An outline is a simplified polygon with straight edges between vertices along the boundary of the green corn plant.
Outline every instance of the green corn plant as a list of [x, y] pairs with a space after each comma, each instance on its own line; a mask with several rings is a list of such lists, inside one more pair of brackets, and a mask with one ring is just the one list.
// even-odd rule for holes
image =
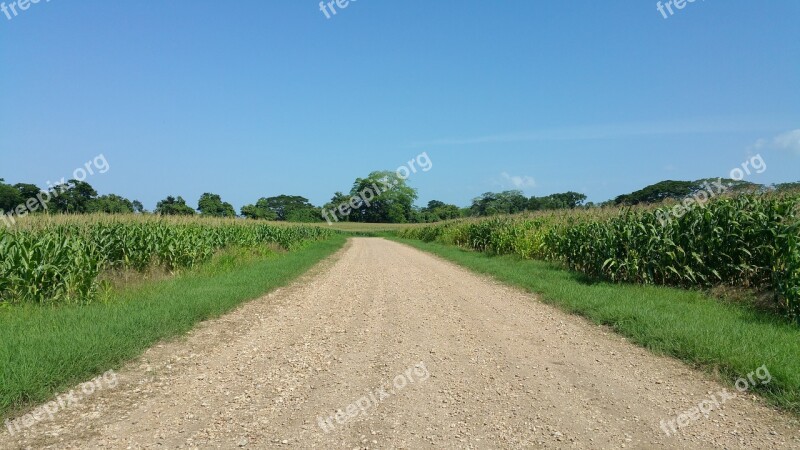
[[208, 261], [216, 252], [232, 246], [253, 248], [276, 244], [288, 250], [296, 249], [310, 241], [328, 239], [335, 231], [315, 226], [300, 226], [278, 227], [262, 223], [189, 221], [179, 222], [159, 219], [76, 220], [62, 223], [43, 219], [41, 223], [35, 222], [26, 228], [8, 230], [0, 228], [0, 303], [10, 304], [33, 303], [86, 303], [96, 300], [101, 289], [98, 279], [105, 270], [146, 270], [156, 264], [172, 271], [194, 267]]
[[800, 252], [798, 232], [798, 195], [779, 196], [751, 194], [711, 201], [703, 207], [692, 208], [680, 216], [671, 216], [671, 208], [622, 210], [613, 215], [607, 212], [588, 214], [579, 212], [557, 213], [532, 217], [494, 217], [476, 220], [462, 220], [399, 231], [400, 237], [445, 243], [494, 254], [515, 254], [523, 258], [534, 258], [562, 263], [569, 268], [594, 278], [620, 282], [667, 285], [683, 287], [709, 287], [723, 284], [771, 291], [775, 293], [776, 301], [788, 316], [796, 320], [800, 314]]

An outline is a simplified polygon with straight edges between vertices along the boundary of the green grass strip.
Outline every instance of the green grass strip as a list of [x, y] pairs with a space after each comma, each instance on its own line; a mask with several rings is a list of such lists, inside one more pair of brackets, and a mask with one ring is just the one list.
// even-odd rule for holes
[[325, 241], [313, 242], [298, 250], [244, 261], [234, 268], [203, 268], [166, 280], [146, 284], [113, 294], [111, 301], [80, 306], [39, 307], [33, 306], [0, 310], [0, 417], [5, 418], [12, 412], [28, 405], [46, 401], [56, 393], [94, 376], [119, 367], [160, 340], [180, 335], [188, 331], [198, 322], [220, 316], [246, 301], [257, 298], [269, 291], [287, 284], [342, 247], [346, 239], [341, 235]]
[[781, 319], [740, 306], [721, 302], [700, 292], [664, 287], [590, 282], [582, 276], [548, 263], [511, 256], [492, 256], [436, 243], [390, 238], [397, 241], [436, 255], [479, 273], [488, 275], [500, 281], [538, 294], [542, 301], [555, 305], [565, 311], [583, 316], [596, 323], [606, 325], [640, 345], [656, 353], [673, 356], [711, 373], [719, 373], [723, 380], [733, 382], [765, 364], [774, 379], [768, 385], [760, 386], [757, 392], [774, 404], [795, 413], [800, 413], [800, 328]]

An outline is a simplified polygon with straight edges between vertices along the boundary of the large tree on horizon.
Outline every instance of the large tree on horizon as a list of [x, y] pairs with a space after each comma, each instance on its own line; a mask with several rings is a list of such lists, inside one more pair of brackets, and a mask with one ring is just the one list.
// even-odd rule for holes
[[436, 200], [430, 200], [426, 207], [420, 210], [420, 222], [435, 222], [454, 219], [461, 217], [461, 210], [458, 206], [444, 203], [444, 202]]
[[266, 198], [261, 198], [254, 204], [246, 205], [241, 208], [241, 215], [249, 219], [264, 220], [277, 220], [277, 214], [268, 207]]
[[528, 205], [528, 199], [520, 190], [511, 190], [498, 193], [488, 192], [474, 199], [470, 208], [471, 215], [476, 216], [489, 216], [499, 214], [514, 214], [524, 211]]
[[350, 221], [374, 223], [408, 223], [413, 221], [415, 212], [412, 205], [417, 198], [417, 190], [407, 185], [406, 180], [393, 171], [374, 171], [364, 178], [356, 178], [350, 192], [351, 198], [356, 197], [366, 200], [351, 210]]
[[307, 198], [296, 195], [279, 195], [277, 196], [260, 198], [255, 205], [245, 205], [241, 210], [243, 215], [248, 218], [272, 220], [296, 222], [314, 222], [322, 220], [319, 209], [309, 202]]
[[57, 185], [50, 191], [51, 197], [47, 205], [49, 211], [57, 213], [79, 214], [84, 213], [88, 213], [91, 202], [97, 198], [97, 192], [89, 183], [72, 179], [65, 183]]
[[23, 198], [20, 194], [19, 190], [12, 186], [5, 183], [4, 179], [0, 178], [0, 209], [4, 212], [9, 212], [14, 211], [17, 206], [24, 202]]
[[158, 202], [154, 213], [162, 215], [195, 215], [195, 210], [186, 204], [186, 201], [180, 196], [177, 197], [169, 196], [167, 198]]
[[88, 208], [88, 212], [93, 213], [102, 212], [100, 213], [115, 214], [134, 213], [134, 207], [133, 202], [123, 197], [113, 194], [108, 195], [101, 196], [89, 202]]
[[198, 202], [198, 210], [202, 216], [217, 217], [235, 217], [236, 215], [234, 208], [230, 203], [223, 202], [220, 195], [209, 193], [203, 193]]

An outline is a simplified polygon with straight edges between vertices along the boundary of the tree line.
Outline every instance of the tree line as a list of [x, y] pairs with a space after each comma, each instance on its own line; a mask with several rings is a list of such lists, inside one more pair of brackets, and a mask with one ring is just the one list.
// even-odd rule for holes
[[[538, 211], [658, 203], [669, 199], [680, 200], [698, 191], [709, 180], [687, 181], [666, 180], [597, 205], [586, 202], [586, 195], [575, 192], [558, 193], [540, 197], [527, 197], [520, 191], [487, 192], [473, 199], [469, 207], [461, 207], [433, 199], [424, 207], [414, 206], [418, 196], [417, 190], [407, 185], [406, 180], [394, 172], [377, 171], [355, 180], [349, 190], [336, 192], [327, 204], [317, 207], [303, 196], [286, 194], [260, 198], [254, 203], [243, 206], [238, 214], [230, 203], [223, 201], [219, 194], [202, 193], [196, 207], [190, 206], [182, 196], [169, 196], [158, 202], [152, 214], [179, 216], [238, 217], [254, 219], [295, 222], [323, 222], [326, 212], [338, 212], [337, 221], [380, 223], [427, 223], [466, 217], [477, 217]], [[22, 205], [28, 205], [31, 210], [70, 214], [100, 213], [117, 214], [149, 213], [140, 201], [128, 199], [115, 194], [101, 195], [87, 182], [71, 180], [51, 188], [48, 195], [42, 196], [42, 190], [35, 185], [26, 183], [7, 184], [0, 177], [0, 214], [14, 213]], [[732, 192], [755, 191], [784, 191], [800, 189], [800, 182], [766, 186], [734, 180], [722, 180], [730, 186]], [[366, 191], [370, 192], [369, 200], [364, 202]], [[41, 203], [31, 209], [31, 201]]]
[[709, 184], [720, 183], [724, 185], [728, 193], [735, 194], [743, 193], [786, 192], [800, 191], [800, 182], [793, 182], [768, 185], [764, 185], [740, 180], [720, 178], [707, 178], [694, 181], [683, 181], [667, 180], [656, 183], [628, 194], [621, 195], [603, 205], [628, 206], [642, 204], [653, 204], [660, 203], [666, 200], [673, 200], [680, 201], [706, 189]]
[[136, 200], [132, 201], [114, 194], [99, 196], [96, 190], [88, 183], [76, 180], [70, 180], [62, 184], [55, 185], [51, 189], [44, 191], [34, 184], [24, 183], [19, 183], [12, 185], [6, 184], [4, 179], [0, 178], [0, 210], [4, 213], [14, 213], [19, 214], [23, 209], [27, 211], [47, 211], [55, 213], [79, 214], [86, 213], [124, 213], [145, 212], [142, 203]]

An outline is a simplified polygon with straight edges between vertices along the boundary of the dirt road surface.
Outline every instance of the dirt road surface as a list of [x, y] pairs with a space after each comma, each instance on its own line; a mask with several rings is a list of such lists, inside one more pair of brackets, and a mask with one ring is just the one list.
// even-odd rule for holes
[[[800, 448], [797, 419], [767, 406], [749, 394], [721, 400], [718, 391], [737, 392], [673, 359], [655, 356], [601, 327], [538, 302], [533, 296], [499, 284], [414, 249], [381, 239], [358, 238], [299, 282], [247, 304], [220, 319], [203, 323], [186, 337], [158, 345], [119, 371], [117, 387], [104, 389], [28, 429], [12, 435], [4, 428], [0, 433], [0, 448], [105, 448], [109, 449], [236, 448], [370, 449], [408, 448]], [[701, 415], [669, 437], [661, 426], [712, 397], [720, 404], [706, 417]]]

